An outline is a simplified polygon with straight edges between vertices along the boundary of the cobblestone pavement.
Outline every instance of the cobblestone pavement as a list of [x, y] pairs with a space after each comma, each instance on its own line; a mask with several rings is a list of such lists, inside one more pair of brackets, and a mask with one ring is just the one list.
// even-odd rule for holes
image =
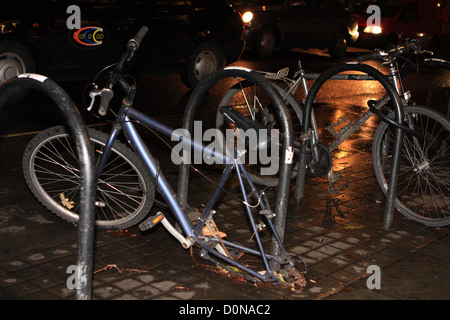
[[[370, 150], [373, 127], [368, 134], [359, 135], [347, 145], [341, 147], [334, 160], [336, 169], [343, 173], [338, 185], [346, 185], [338, 194], [327, 193], [328, 184], [326, 179], [308, 177], [305, 186], [305, 196], [300, 206], [290, 199], [284, 241], [287, 251], [296, 258], [300, 270], [306, 264], [306, 285], [303, 290], [293, 290], [289, 287], [253, 284], [222, 274], [198, 256], [198, 249], [186, 250], [160, 226], [143, 233], [136, 227], [116, 232], [96, 229], [92, 289], [92, 299], [97, 300], [162, 300], [197, 301], [246, 300], [254, 302], [272, 300], [359, 300], [450, 299], [450, 272], [449, 227], [431, 228], [407, 219], [396, 211], [391, 229], [384, 229], [382, 223], [386, 203], [373, 173]], [[67, 287], [67, 267], [76, 264], [78, 233], [77, 227], [60, 219], [42, 207], [29, 191], [22, 176], [21, 159], [24, 148], [33, 135], [14, 135], [0, 138], [0, 271], [0, 299], [25, 300], [75, 300], [75, 291]], [[247, 218], [241, 213], [239, 201], [231, 197], [220, 204], [215, 219], [226, 228], [225, 232], [236, 237], [242, 242], [248, 242], [252, 235], [247, 230]], [[203, 193], [208, 187], [204, 180], [195, 178], [190, 181], [190, 193], [200, 201], [204, 200]], [[176, 183], [178, 172], [169, 159], [162, 158], [169, 180]], [[368, 288], [377, 283], [373, 275], [380, 275], [380, 288]]]
[[[305, 198], [300, 206], [290, 202], [285, 235], [285, 245], [290, 254], [302, 260], [307, 265], [306, 286], [302, 291], [294, 291], [289, 288], [265, 285], [260, 286], [237, 280], [220, 274], [200, 258], [194, 248], [193, 255], [182, 247], [161, 226], [143, 234], [135, 227], [118, 232], [96, 230], [92, 298], [100, 300], [108, 299], [249, 300], [344, 299], [449, 299], [450, 269], [449, 228], [430, 228], [404, 218], [396, 211], [392, 227], [386, 231], [382, 226], [384, 211], [384, 199], [375, 180], [369, 152], [346, 150], [345, 156], [335, 160], [342, 170], [342, 183], [349, 185], [336, 195], [327, 192], [328, 183], [323, 178], [309, 178], [306, 183]], [[28, 191], [21, 177], [20, 162], [10, 160], [20, 156], [20, 150], [11, 146], [23, 145], [29, 137], [10, 137], [7, 144], [1, 142], [1, 155], [9, 155], [0, 160], [4, 171], [0, 193], [0, 299], [75, 299], [75, 291], [67, 288], [67, 267], [76, 263], [77, 247], [77, 227], [52, 215], [41, 207]], [[239, 203], [233, 198], [220, 204], [216, 220], [224, 219], [228, 232], [242, 235], [245, 242], [250, 237], [245, 228], [246, 218], [239, 214]], [[381, 277], [381, 289], [369, 289], [367, 285], [373, 272], [368, 266], [379, 266]], [[191, 184], [193, 194], [206, 188], [201, 180], [192, 179]], [[169, 171], [169, 177], [176, 179], [176, 170]]]

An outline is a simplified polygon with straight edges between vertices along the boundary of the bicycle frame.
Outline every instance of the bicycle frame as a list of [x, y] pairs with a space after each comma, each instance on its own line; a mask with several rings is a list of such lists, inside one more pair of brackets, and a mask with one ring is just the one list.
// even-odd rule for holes
[[[196, 244], [204, 249], [203, 256], [212, 262], [219, 263], [212, 259], [208, 259], [207, 254], [210, 254], [242, 270], [264, 282], [279, 281], [269, 268], [268, 260], [272, 260], [283, 265], [290, 263], [293, 267], [294, 263], [290, 258], [283, 246], [282, 242], [275, 229], [270, 217], [266, 216], [268, 224], [282, 251], [280, 256], [276, 257], [265, 253], [258, 232], [250, 207], [245, 205], [257, 244], [258, 251], [221, 239], [207, 238], [201, 235], [202, 229], [208, 219], [213, 213], [213, 208], [223, 188], [233, 169], [236, 170], [244, 201], [249, 202], [245, 189], [245, 179], [257, 199], [261, 199], [261, 195], [249, 178], [243, 166], [237, 157], [231, 159], [228, 155], [215, 151], [213, 157], [218, 160], [227, 162], [225, 168], [197, 224], [194, 226], [188, 215], [187, 208], [181, 206], [176, 194], [161, 170], [157, 161], [152, 155], [133, 124], [134, 120], [141, 123], [156, 131], [161, 132], [164, 136], [175, 138], [187, 147], [193, 147], [196, 152], [212, 152], [209, 148], [198, 142], [190, 139], [158, 121], [131, 107], [131, 103], [125, 97], [97, 166], [97, 174], [101, 174], [114, 142], [117, 138], [120, 131], [123, 130], [128, 141], [144, 164], [178, 222], [185, 236], [181, 235], [175, 228], [168, 230], [174, 237], [180, 241], [183, 247], [187, 249]], [[262, 275], [215, 250], [210, 244], [216, 245], [219, 241], [226, 245], [261, 257], [267, 272]], [[269, 210], [264, 201], [260, 201], [262, 210]]]
[[[336, 138], [328, 147], [328, 151], [332, 152], [353, 133], [357, 131], [374, 113], [371, 108], [353, 123], [350, 123], [337, 134], [333, 134]], [[308, 90], [307, 80], [316, 80], [321, 75], [314, 73], [306, 73], [299, 62], [298, 78], [292, 83], [286, 91], [285, 95], [294, 94], [300, 84], [301, 84], [305, 97], [308, 95], [309, 88]], [[402, 97], [406, 96], [401, 85], [401, 81], [396, 67], [392, 60], [389, 64], [389, 73], [388, 78], [390, 78], [397, 90], [398, 94]], [[345, 80], [368, 81], [376, 81], [374, 78], [366, 74], [338, 74], [330, 77], [330, 80]], [[313, 130], [315, 141], [319, 141], [319, 129], [313, 107], [311, 114], [311, 126]], [[378, 110], [389, 101], [390, 98], [387, 94], [377, 101], [374, 107]], [[402, 101], [405, 105], [407, 99]]]
[[[369, 105], [369, 109], [365, 112], [354, 122], [350, 121], [338, 134], [334, 131], [333, 127], [341, 123], [339, 118], [338, 123], [334, 123], [326, 128], [332, 133], [335, 138], [328, 146], [327, 148], [330, 153], [334, 151], [340, 145], [351, 135], [355, 132], [375, 113], [381, 117], [386, 121], [387, 119], [377, 111], [391, 100], [387, 93], [386, 95], [372, 105]], [[276, 80], [281, 80], [290, 83], [287, 88], [282, 94], [283, 100], [289, 95], [294, 95], [300, 84], [306, 98], [309, 92], [307, 80], [315, 80], [319, 78], [321, 74], [313, 73], [306, 73], [302, 67], [300, 60], [298, 64], [299, 68], [296, 73], [297, 79], [293, 80], [286, 77], [288, 71], [283, 69], [276, 73], [266, 73], [266, 78]], [[409, 98], [409, 92], [404, 92], [397, 65], [395, 60], [390, 59], [388, 63], [389, 71], [387, 78], [389, 78], [400, 97], [403, 105], [406, 105]], [[303, 137], [311, 140], [311, 146], [314, 146], [320, 141], [319, 130], [314, 110], [312, 107], [310, 117], [311, 129], [309, 137]], [[367, 74], [337, 74], [330, 77], [329, 80], [345, 80], [368, 81], [377, 81], [373, 77]], [[330, 183], [329, 191], [336, 194], [340, 189], [333, 189], [334, 185], [340, 177], [333, 174], [332, 167], [328, 174], [328, 179]], [[318, 160], [319, 156], [317, 149], [313, 147], [312, 150], [313, 158]], [[416, 135], [412, 130], [408, 131], [408, 128], [401, 126], [402, 130], [409, 132]], [[392, 121], [390, 123], [396, 123]]]

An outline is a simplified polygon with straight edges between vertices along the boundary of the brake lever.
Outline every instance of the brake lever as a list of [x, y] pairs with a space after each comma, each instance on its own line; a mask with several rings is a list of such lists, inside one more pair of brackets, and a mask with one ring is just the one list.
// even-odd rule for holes
[[88, 106], [87, 111], [91, 111], [95, 102], [95, 97], [101, 94], [102, 90], [97, 88], [99, 87], [96, 84], [93, 89], [89, 91], [89, 96], [91, 99], [90, 105]]

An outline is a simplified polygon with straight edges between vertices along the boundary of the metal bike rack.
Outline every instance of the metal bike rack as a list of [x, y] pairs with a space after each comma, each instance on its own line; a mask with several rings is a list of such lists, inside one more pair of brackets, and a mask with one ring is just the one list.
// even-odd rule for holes
[[[280, 133], [282, 150], [281, 151], [281, 159], [285, 159], [286, 151], [288, 147], [293, 145], [293, 136], [291, 123], [289, 114], [281, 97], [274, 87], [261, 75], [248, 69], [233, 67], [218, 71], [202, 82], [195, 88], [187, 103], [183, 121], [183, 128], [192, 134], [195, 113], [199, 104], [205, 93], [215, 85], [219, 81], [226, 78], [237, 77], [248, 80], [258, 85], [267, 93], [276, 99], [274, 104], [277, 114], [280, 119]], [[288, 163], [282, 162], [280, 166], [280, 183], [278, 187], [277, 205], [275, 211], [276, 217], [274, 225], [280, 239], [284, 239], [285, 227], [288, 203], [290, 181], [290, 177], [292, 173], [292, 164]], [[187, 206], [189, 178], [189, 164], [181, 164], [179, 169], [178, 188], [177, 192], [178, 200], [182, 206]], [[271, 254], [279, 258], [281, 250], [276, 240], [272, 238]], [[278, 263], [271, 261], [269, 266], [277, 272], [280, 267]]]
[[94, 236], [94, 207], [96, 182], [94, 161], [92, 155], [92, 148], [85, 125], [75, 104], [64, 90], [52, 80], [44, 76], [36, 74], [22, 74], [17, 77], [6, 82], [0, 87], [0, 108], [7, 100], [11, 96], [19, 89], [24, 88], [30, 88], [35, 89], [47, 95], [58, 106], [64, 117], [75, 139], [76, 147], [80, 163], [81, 186], [80, 215], [80, 219], [78, 225], [79, 231], [78, 235], [79, 239], [77, 263], [80, 272], [79, 277], [79, 286], [77, 289], [77, 299], [82, 300], [86, 300], [91, 298], [91, 290], [92, 268]]
[[[388, 78], [376, 69], [368, 65], [353, 63], [345, 63], [334, 67], [321, 74], [319, 78], [315, 81], [310, 90], [305, 101], [305, 111], [303, 120], [304, 128], [303, 135], [306, 135], [310, 125], [310, 120], [312, 108], [317, 94], [322, 85], [328, 80], [335, 75], [347, 71], [357, 71], [365, 73], [381, 84], [386, 90], [390, 99], [393, 103], [394, 107], [395, 118], [398, 125], [403, 126], [404, 112], [403, 112], [401, 100], [395, 88]], [[401, 149], [401, 142], [403, 134], [402, 129], [397, 128], [395, 132], [393, 152], [393, 156], [389, 180], [387, 197], [384, 216], [383, 225], [386, 228], [390, 228], [392, 224], [396, 197], [400, 163]], [[295, 194], [294, 198], [298, 202], [302, 201], [306, 170], [306, 151], [304, 153], [305, 143], [302, 143], [302, 150], [300, 153], [298, 174], [296, 179]], [[349, 75], [349, 81], [353, 78]]]

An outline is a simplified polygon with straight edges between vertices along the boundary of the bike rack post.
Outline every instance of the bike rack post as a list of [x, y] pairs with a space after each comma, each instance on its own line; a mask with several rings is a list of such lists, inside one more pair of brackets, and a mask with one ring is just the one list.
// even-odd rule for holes
[[[401, 100], [395, 88], [388, 78], [376, 69], [368, 65], [353, 63], [345, 63], [333, 67], [320, 75], [311, 88], [305, 101], [305, 111], [303, 120], [304, 128], [303, 134], [306, 135], [310, 125], [311, 110], [317, 94], [322, 85], [334, 75], [347, 71], [356, 71], [363, 72], [377, 80], [386, 90], [394, 106], [394, 110], [396, 121], [399, 125], [403, 125], [404, 115]], [[393, 157], [391, 165], [391, 170], [389, 180], [383, 225], [386, 228], [390, 228], [392, 224], [396, 197], [400, 163], [401, 151], [401, 143], [403, 131], [397, 127], [394, 139]], [[299, 169], [296, 181], [295, 194], [294, 198], [298, 202], [302, 201], [303, 195], [304, 182], [306, 171], [306, 153], [301, 151], [299, 161]]]
[[77, 287], [77, 299], [82, 300], [90, 299], [91, 295], [91, 286], [94, 234], [94, 207], [96, 182], [94, 161], [92, 155], [92, 148], [85, 125], [75, 104], [64, 90], [52, 80], [44, 76], [36, 74], [22, 74], [17, 77], [6, 82], [0, 87], [0, 108], [15, 91], [21, 88], [29, 88], [36, 89], [47, 95], [59, 108], [63, 114], [68, 125], [75, 139], [76, 147], [80, 163], [81, 187], [80, 219], [78, 224], [79, 230], [78, 236], [79, 240], [77, 263], [79, 271], [79, 287]]
[[[215, 85], [220, 80], [227, 78], [240, 78], [249, 80], [257, 85], [270, 96], [274, 98], [274, 106], [280, 119], [280, 133], [282, 150], [280, 155], [281, 159], [285, 159], [288, 148], [293, 145], [293, 137], [290, 116], [280, 95], [270, 82], [261, 75], [248, 69], [232, 67], [217, 71], [198, 85], [194, 90], [188, 101], [184, 115], [183, 122], [183, 128], [192, 134], [195, 113], [199, 104], [205, 93]], [[276, 217], [274, 225], [280, 239], [284, 239], [285, 227], [288, 203], [290, 180], [292, 172], [292, 163], [282, 162], [280, 166], [280, 183], [278, 187], [277, 205], [275, 211]], [[189, 173], [189, 164], [182, 163], [179, 170], [178, 187], [177, 193], [180, 204], [184, 207], [188, 206], [187, 199], [188, 195]], [[272, 241], [271, 254], [277, 257], [281, 254], [281, 249], [277, 242], [273, 237]], [[277, 262], [271, 261], [270, 266], [273, 270], [278, 271], [280, 266]]]

